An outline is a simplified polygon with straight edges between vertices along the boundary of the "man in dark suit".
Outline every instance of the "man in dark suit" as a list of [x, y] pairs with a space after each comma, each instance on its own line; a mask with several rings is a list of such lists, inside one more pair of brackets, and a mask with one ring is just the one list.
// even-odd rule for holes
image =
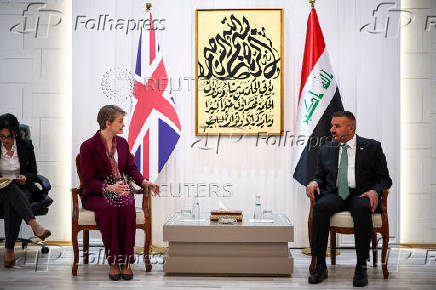
[[309, 277], [308, 282], [314, 284], [322, 282], [328, 275], [325, 259], [330, 222], [330, 217], [335, 213], [347, 210], [351, 213], [354, 223], [354, 231], [357, 262], [352, 286], [366, 286], [368, 283], [366, 267], [366, 262], [369, 257], [369, 248], [372, 231], [372, 214], [379, 205], [383, 190], [390, 188], [392, 181], [389, 175], [386, 158], [382, 150], [380, 142], [355, 135], [356, 121], [354, 115], [348, 111], [334, 112], [331, 122], [332, 126], [330, 131], [334, 140], [321, 147], [318, 158], [318, 165], [314, 180], [307, 185], [306, 193], [309, 198], [316, 200], [313, 210], [312, 229], [312, 255], [316, 256], [316, 266], [314, 271]]

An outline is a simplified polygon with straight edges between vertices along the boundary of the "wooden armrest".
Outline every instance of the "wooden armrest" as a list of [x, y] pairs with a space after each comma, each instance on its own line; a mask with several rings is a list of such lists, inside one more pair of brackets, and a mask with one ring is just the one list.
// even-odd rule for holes
[[310, 208], [313, 208], [315, 202], [314, 199], [310, 199]]
[[148, 201], [151, 196], [151, 193], [149, 189], [148, 190], [144, 187], [142, 187], [143, 200], [142, 201], [142, 207], [145, 212], [145, 210], [149, 211], [149, 203]]
[[[309, 240], [309, 244], [312, 245], [312, 229], [311, 231], [312, 223], [313, 211], [314, 203], [315, 203], [314, 199], [310, 199], [310, 208], [308, 216], [308, 230]], [[313, 267], [310, 268], [314, 268], [314, 264]]]
[[72, 217], [73, 221], [77, 222], [78, 221], [79, 211], [78, 201], [79, 189], [75, 188], [73, 188], [72, 191], [73, 209]]
[[132, 191], [135, 193], [133, 194], [138, 194], [143, 196], [142, 199], [142, 208], [144, 212], [146, 217], [149, 217], [151, 213], [150, 212], [150, 205], [152, 193], [150, 189], [147, 190], [146, 188], [141, 186], [140, 189]]
[[[128, 183], [129, 187], [134, 189], [133, 192], [135, 194], [141, 195], [145, 193], [144, 192], [143, 187], [136, 184], [133, 180], [129, 180]], [[135, 188], [140, 187], [137, 189]]]
[[382, 194], [381, 204], [381, 208], [384, 214], [387, 214], [387, 200], [389, 192], [388, 190], [384, 190]]
[[310, 221], [312, 219], [313, 209], [315, 202], [315, 200], [314, 199], [310, 199], [310, 206], [309, 213], [309, 217]]

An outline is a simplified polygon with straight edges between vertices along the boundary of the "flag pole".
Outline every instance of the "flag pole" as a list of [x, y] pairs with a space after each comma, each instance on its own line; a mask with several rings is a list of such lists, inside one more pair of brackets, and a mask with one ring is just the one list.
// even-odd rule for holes
[[[311, 256], [311, 248], [309, 247], [310, 248], [305, 248], [301, 251], [303, 254]], [[313, 9], [315, 8], [315, 4], [316, 0], [309, 0], [312, 10]], [[331, 250], [329, 246], [326, 251], [326, 257], [330, 257], [331, 253]], [[340, 255], [340, 252], [337, 248], [336, 251], [336, 255]]]
[[[164, 254], [168, 251], [167, 250], [166, 248], [156, 246], [151, 243], [150, 248], [150, 250], [149, 250], [151, 254]], [[148, 204], [149, 211], [150, 217], [151, 223], [152, 221], [152, 201], [151, 196], [152, 198], [152, 193], [150, 190], [148, 194], [149, 195]], [[143, 248], [141, 247], [135, 247], [135, 254], [144, 254]], [[152, 3], [148, 2], [147, 2], [145, 6], [146, 6], [146, 12], [150, 12], [152, 5]]]

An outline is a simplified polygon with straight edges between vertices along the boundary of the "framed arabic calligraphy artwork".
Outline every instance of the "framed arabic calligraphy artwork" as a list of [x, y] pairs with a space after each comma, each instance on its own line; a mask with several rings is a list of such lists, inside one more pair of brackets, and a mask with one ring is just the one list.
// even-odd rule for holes
[[197, 9], [196, 15], [196, 135], [255, 135], [259, 134], [280, 135], [283, 129], [283, 9]]

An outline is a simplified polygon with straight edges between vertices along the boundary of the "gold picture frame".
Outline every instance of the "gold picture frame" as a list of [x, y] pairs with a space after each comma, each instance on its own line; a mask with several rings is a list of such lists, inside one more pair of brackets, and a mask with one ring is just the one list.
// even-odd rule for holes
[[196, 57], [195, 81], [196, 107], [196, 127], [195, 132], [197, 136], [212, 135], [281, 135], [283, 130], [283, 9], [197, 9], [195, 29], [196, 37], [195, 53]]

